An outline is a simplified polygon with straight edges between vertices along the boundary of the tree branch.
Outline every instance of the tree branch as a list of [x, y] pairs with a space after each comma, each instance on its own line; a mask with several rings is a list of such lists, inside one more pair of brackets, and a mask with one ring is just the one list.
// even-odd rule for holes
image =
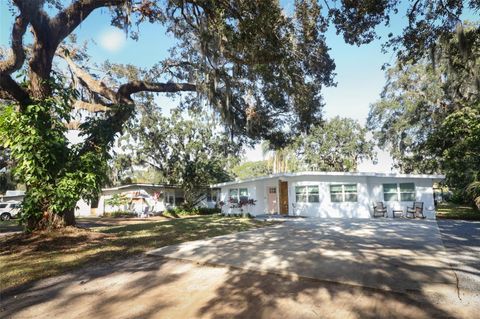
[[17, 82], [13, 80], [9, 74], [0, 73], [0, 89], [5, 91], [13, 98], [18, 101], [21, 107], [29, 104], [31, 101], [30, 97], [26, 90], [23, 89]]
[[12, 29], [11, 40], [12, 41], [11, 48], [11, 52], [6, 60], [0, 62], [0, 89], [4, 92], [1, 92], [0, 97], [8, 99], [12, 98], [18, 101], [21, 107], [28, 104], [30, 101], [30, 97], [27, 91], [20, 86], [10, 75], [12, 73], [21, 68], [25, 60], [25, 53], [23, 47], [23, 37], [26, 31], [26, 28], [28, 24], [24, 18], [21, 15], [16, 18]]
[[65, 60], [73, 72], [88, 89], [106, 98], [115, 103], [119, 103], [124, 99], [131, 100], [131, 94], [137, 93], [142, 91], [171, 93], [184, 91], [188, 91], [192, 92], [196, 91], [196, 85], [188, 83], [159, 83], [144, 81], [134, 81], [121, 85], [118, 89], [116, 93], [101, 81], [95, 79], [87, 72], [78, 67], [67, 52], [63, 48], [56, 53]]
[[11, 45], [11, 52], [6, 60], [0, 62], [0, 73], [10, 74], [21, 68], [25, 60], [25, 53], [23, 47], [23, 37], [25, 33], [28, 23], [23, 18], [20, 14], [15, 20], [12, 30], [11, 37], [12, 44]]
[[127, 83], [120, 86], [117, 92], [117, 96], [124, 98], [131, 99], [130, 95], [136, 93], [144, 91], [153, 92], [158, 92], [171, 93], [185, 91], [196, 92], [196, 85], [188, 83], [159, 83], [143, 81], [133, 81], [128, 83]]
[[73, 120], [67, 123], [65, 123], [65, 127], [69, 130], [78, 130], [80, 127], [81, 123], [78, 121]]
[[75, 74], [83, 83], [88, 89], [106, 98], [113, 102], [117, 101], [116, 100], [116, 95], [114, 91], [109, 88], [101, 81], [94, 78], [87, 72], [78, 67], [74, 61], [71, 58], [69, 54], [65, 52], [65, 50], [61, 48], [61, 49], [57, 51], [57, 54], [65, 60], [71, 69]]
[[78, 110], [85, 110], [92, 113], [103, 112], [111, 111], [112, 109], [108, 106], [97, 103], [91, 103], [83, 101], [78, 100], [74, 103], [73, 107]]
[[71, 33], [72, 33], [79, 24], [88, 17], [89, 14], [96, 9], [108, 6], [117, 6], [127, 2], [127, 0], [76, 0], [63, 10], [56, 15], [50, 22], [50, 27], [52, 31], [52, 35], [58, 45]]
[[50, 34], [50, 29], [49, 25], [50, 23], [50, 19], [47, 13], [43, 9], [43, 5], [46, 0], [12, 0], [18, 8], [21, 14], [32, 26], [35, 32], [36, 36], [44, 41], [48, 41]]

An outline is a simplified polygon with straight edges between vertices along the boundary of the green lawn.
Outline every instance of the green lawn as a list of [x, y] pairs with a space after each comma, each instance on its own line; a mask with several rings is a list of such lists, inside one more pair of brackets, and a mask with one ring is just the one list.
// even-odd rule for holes
[[89, 229], [68, 228], [60, 232], [32, 234], [34, 235], [18, 234], [0, 238], [0, 254], [1, 290], [12, 288], [43, 278], [60, 274], [83, 267], [87, 267], [99, 263], [112, 262], [145, 252], [154, 248], [242, 231], [254, 228], [267, 226], [272, 224], [245, 218], [233, 218], [216, 215], [204, 216], [153, 222], [144, 222], [135, 224], [108, 226]]
[[473, 220], [480, 220], [480, 211], [472, 206], [465, 205], [461, 205], [450, 203], [443, 203], [438, 205], [437, 210], [437, 218], [442, 219], [452, 219]]

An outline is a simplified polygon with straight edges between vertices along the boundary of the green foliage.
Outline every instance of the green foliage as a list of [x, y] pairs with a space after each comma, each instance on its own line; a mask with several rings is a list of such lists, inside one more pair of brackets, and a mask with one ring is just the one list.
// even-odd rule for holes
[[[321, 14], [321, 7], [314, 1], [296, 1], [295, 6], [295, 15], [289, 17], [276, 0], [242, 1], [228, 4], [218, 1], [209, 2], [207, 11], [198, 3], [183, 3], [181, 16], [177, 12], [177, 4], [170, 1], [166, 11], [167, 24], [173, 35], [178, 41], [178, 50], [172, 50], [172, 56], [160, 67], [167, 67], [173, 74], [190, 79], [197, 83], [201, 101], [193, 99], [184, 103], [192, 109], [206, 102], [213, 107], [233, 134], [258, 140], [262, 138], [270, 140], [275, 144], [282, 144], [287, 136], [307, 129], [321, 120], [321, 112], [323, 105], [321, 95], [322, 86], [333, 86], [333, 71], [335, 66], [329, 54], [324, 35], [328, 26], [327, 21]], [[180, 67], [169, 67], [173, 62], [177, 62]], [[188, 64], [184, 63], [185, 57], [188, 57]]]
[[474, 181], [467, 186], [466, 193], [467, 191], [468, 196], [474, 200], [474, 202], [478, 209], [480, 209], [480, 181]]
[[363, 159], [374, 159], [373, 142], [367, 141], [366, 136], [367, 130], [354, 120], [346, 118], [335, 117], [321, 125], [314, 126], [308, 135], [299, 137], [294, 143], [297, 155], [303, 165], [307, 170], [322, 171], [340, 171], [345, 172], [357, 170], [357, 163]]
[[456, 204], [463, 204], [465, 201], [465, 193], [463, 189], [454, 189], [452, 192], [452, 194], [448, 200], [448, 202], [450, 202]]
[[446, 173], [447, 180], [447, 184], [458, 189], [464, 189], [472, 182], [480, 179], [480, 107], [472, 108], [466, 107], [462, 109], [454, 112], [445, 118], [445, 120], [440, 124], [435, 133], [431, 135], [427, 141], [427, 146], [440, 160], [441, 169]]
[[115, 194], [105, 201], [105, 204], [116, 207], [120, 207], [128, 204], [132, 201], [131, 200], [127, 195], [123, 194]]
[[239, 145], [234, 144], [212, 121], [190, 114], [190, 119], [185, 119], [178, 110], [172, 112], [171, 117], [165, 117], [157, 110], [152, 110], [142, 114], [141, 118], [130, 126], [129, 133], [124, 140], [135, 163], [143, 166], [152, 168], [159, 172], [168, 183], [180, 186], [185, 195], [185, 206], [190, 208], [195, 206], [204, 195], [210, 184], [230, 180], [227, 170], [230, 161], [230, 157], [240, 152]]
[[117, 211], [113, 212], [109, 212], [104, 214], [105, 217], [120, 218], [133, 218], [138, 217], [137, 213], [128, 212], [124, 211]]
[[69, 114], [71, 110], [71, 98], [76, 96], [74, 91], [55, 85], [54, 97], [48, 98], [30, 105], [22, 112], [17, 111], [13, 105], [7, 107], [0, 121], [0, 138], [4, 147], [9, 148], [12, 157], [16, 163], [14, 170], [16, 176], [26, 187], [26, 195], [24, 200], [21, 221], [31, 229], [51, 226], [59, 216], [61, 217], [68, 212], [73, 212], [77, 201], [81, 198], [88, 200], [93, 199], [97, 194], [103, 180], [105, 168], [106, 153], [104, 148], [95, 148], [91, 151], [84, 152], [77, 146], [70, 146], [65, 135], [66, 131], [65, 124], [70, 118]]
[[273, 173], [271, 167], [267, 161], [249, 161], [251, 162], [246, 162], [239, 164], [235, 166], [231, 169], [232, 173], [236, 178], [240, 179], [244, 179], [262, 176], [268, 175]]
[[178, 218], [184, 216], [188, 216], [207, 215], [220, 214], [222, 209], [218, 208], [214, 208], [200, 207], [189, 208], [175, 207], [176, 208], [171, 208], [166, 211], [162, 213], [162, 215], [167, 217]]
[[460, 24], [457, 32], [437, 43], [429, 58], [422, 59], [415, 64], [402, 61], [388, 71], [388, 80], [380, 101], [372, 105], [368, 120], [368, 127], [372, 129], [380, 147], [388, 149], [392, 155], [398, 168], [405, 173], [413, 172], [428, 173], [443, 172], [446, 176], [446, 182], [462, 200], [471, 202], [475, 199], [467, 190], [468, 185], [480, 180], [480, 104], [480, 79], [477, 72], [480, 56], [478, 32], [478, 24], [465, 23], [465, 30]]

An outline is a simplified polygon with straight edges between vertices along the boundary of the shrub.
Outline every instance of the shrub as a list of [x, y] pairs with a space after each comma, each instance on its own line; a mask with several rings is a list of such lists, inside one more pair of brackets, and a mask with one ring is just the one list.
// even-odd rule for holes
[[118, 211], [114, 212], [104, 213], [105, 218], [106, 217], [121, 218], [131, 218], [138, 217], [137, 213], [122, 211]]
[[452, 193], [451, 198], [450, 196], [449, 201], [455, 204], [463, 204], [467, 201], [466, 200], [465, 192], [461, 190], [454, 190]]
[[188, 209], [183, 208], [179, 207], [175, 207], [173, 208], [169, 208], [161, 215], [168, 217], [178, 218], [182, 216], [188, 216], [205, 215], [220, 214], [222, 209], [218, 208], [208, 208], [204, 207]]
[[213, 208], [201, 207], [197, 209], [199, 215], [206, 215], [219, 214], [221, 213], [221, 209], [219, 208]]

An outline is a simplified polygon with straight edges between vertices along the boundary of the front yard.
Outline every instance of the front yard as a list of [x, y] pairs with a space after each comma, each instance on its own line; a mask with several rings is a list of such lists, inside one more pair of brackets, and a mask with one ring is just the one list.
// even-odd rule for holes
[[16, 234], [0, 238], [0, 256], [1, 290], [11, 289], [36, 280], [65, 273], [81, 267], [88, 267], [95, 264], [112, 262], [156, 248], [188, 241], [212, 237], [265, 226], [269, 223], [243, 218], [229, 218], [213, 215], [160, 221], [152, 221], [123, 225], [111, 225], [87, 229], [68, 228], [60, 232], [48, 233], [40, 233], [32, 235]]
[[461, 205], [448, 202], [438, 204], [437, 211], [437, 215], [436, 215], [438, 219], [451, 219], [472, 220], [480, 220], [480, 211], [471, 206], [465, 205]]

